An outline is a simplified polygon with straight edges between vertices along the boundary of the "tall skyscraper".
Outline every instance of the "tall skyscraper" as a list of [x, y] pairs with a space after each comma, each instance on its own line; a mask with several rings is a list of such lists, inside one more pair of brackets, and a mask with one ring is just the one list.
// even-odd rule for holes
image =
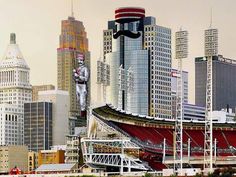
[[145, 8], [124, 7], [116, 9], [115, 14], [115, 21], [108, 21], [108, 29], [103, 31], [103, 52], [104, 56], [103, 61], [110, 66], [110, 82], [106, 92], [107, 101], [119, 108], [134, 113], [164, 118], [171, 118], [171, 29], [157, 25], [154, 17], [145, 17]]
[[[3, 126], [6, 131], [0, 134], [1, 138], [6, 140], [3, 141], [7, 144], [15, 144], [22, 145], [24, 138], [24, 120], [23, 116], [24, 112], [24, 103], [31, 101], [32, 97], [32, 89], [30, 83], [30, 69], [25, 60], [20, 50], [18, 45], [16, 43], [16, 36], [13, 32], [10, 36], [10, 43], [7, 48], [6, 52], [3, 58], [0, 63], [0, 104], [8, 104], [9, 109], [11, 110], [11, 114], [5, 113], [5, 117], [0, 119], [2, 128]], [[9, 112], [8, 108], [5, 108], [5, 111]], [[4, 115], [3, 109], [0, 114]], [[14, 131], [10, 131], [14, 129]]]
[[52, 145], [52, 123], [53, 125], [52, 118], [52, 103], [50, 102], [30, 102], [24, 104], [24, 144], [29, 147], [28, 148], [29, 150], [37, 152], [40, 150], [49, 150]]
[[[90, 68], [90, 53], [88, 50], [88, 41], [86, 32], [84, 26], [82, 22], [77, 20], [72, 16], [67, 19], [68, 20], [63, 20], [61, 24], [60, 44], [58, 49], [57, 50], [57, 81], [58, 89], [60, 90], [64, 90], [69, 92], [70, 99], [70, 103], [69, 116], [73, 117], [77, 116], [80, 109], [79, 110], [79, 105], [77, 99], [76, 101], [75, 83], [72, 77], [73, 73], [72, 70], [78, 66], [78, 64], [75, 58], [76, 58], [77, 54], [83, 54], [85, 57], [85, 63], [88, 68]], [[90, 81], [88, 84], [88, 98], [87, 100], [89, 104], [90, 96], [89, 98], [90, 92]]]
[[[236, 108], [236, 76], [235, 78], [236, 72], [236, 60], [225, 58], [221, 55], [216, 55], [218, 56], [213, 56], [213, 67], [212, 71], [213, 73], [213, 81], [212, 79], [213, 84], [212, 88], [213, 98], [213, 110], [220, 110], [227, 107], [227, 105], [232, 108]], [[207, 68], [207, 62], [205, 57], [199, 57], [195, 58], [195, 101], [196, 105], [203, 106], [207, 105], [206, 104], [206, 90]]]

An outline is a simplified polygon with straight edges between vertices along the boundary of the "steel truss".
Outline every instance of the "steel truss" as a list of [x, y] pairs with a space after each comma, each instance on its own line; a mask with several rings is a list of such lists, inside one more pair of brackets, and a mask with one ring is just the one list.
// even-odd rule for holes
[[[144, 170], [144, 171], [148, 170], [148, 168], [144, 166], [138, 158], [139, 147], [128, 139], [117, 139], [113, 140], [97, 139], [88, 139], [84, 138], [81, 140], [82, 146], [82, 150], [84, 159], [86, 163], [95, 164], [93, 165], [110, 166], [118, 167], [120, 168], [120, 172], [123, 173], [123, 169], [127, 167], [128, 171], [135, 170]], [[133, 155], [129, 155], [130, 152]]]
[[114, 132], [118, 133], [118, 131], [112, 127], [108, 125], [103, 121], [92, 114], [91, 115], [101, 128], [102, 130], [103, 132], [103, 130], [108, 133], [114, 133]]
[[181, 31], [176, 32], [176, 59], [178, 59], [177, 81], [177, 87], [176, 106], [176, 112], [175, 131], [175, 142], [174, 161], [174, 169], [177, 174], [178, 169], [179, 170], [181, 174], [179, 175], [182, 175], [183, 161], [183, 122], [182, 124], [183, 118], [183, 95], [182, 90], [183, 92], [182, 85], [183, 85], [182, 80], [182, 60], [183, 58], [187, 58], [188, 54], [188, 33], [189, 32], [180, 30]]
[[177, 87], [176, 110], [177, 108], [176, 113], [175, 132], [175, 155], [174, 153], [175, 160], [174, 167], [176, 172], [179, 168], [181, 171], [183, 167], [182, 162], [183, 164], [183, 132], [182, 134], [183, 126], [182, 121], [183, 117], [182, 108], [183, 108], [182, 103], [182, 66], [182, 59], [179, 59], [178, 63], [177, 82]]
[[213, 80], [213, 67], [212, 60], [213, 56], [217, 55], [218, 53], [218, 31], [217, 29], [213, 29], [209, 28], [211, 29], [205, 30], [205, 55], [207, 59], [207, 70], [206, 91], [206, 110], [205, 125], [205, 129], [204, 150], [204, 169], [206, 173], [211, 172], [213, 172], [213, 133], [212, 114], [213, 100], [212, 95], [213, 97], [213, 91], [212, 87], [213, 83], [212, 78]]

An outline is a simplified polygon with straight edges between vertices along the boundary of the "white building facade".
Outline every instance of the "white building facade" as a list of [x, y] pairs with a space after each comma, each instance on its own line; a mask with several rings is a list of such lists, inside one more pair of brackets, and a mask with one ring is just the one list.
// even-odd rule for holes
[[153, 17], [147, 17], [144, 21], [144, 48], [149, 50], [150, 60], [150, 89], [150, 115], [154, 117], [167, 118], [171, 119], [171, 61], [171, 29], [169, 28], [160, 26], [156, 24], [156, 19]]
[[[188, 72], [186, 71], [182, 71], [182, 85], [183, 101], [184, 103], [188, 103]], [[176, 69], [172, 69], [171, 76], [171, 85], [172, 95], [174, 94], [176, 97], [177, 87], [177, 71]]]
[[57, 90], [49, 90], [45, 91], [39, 91], [38, 96], [38, 100], [41, 101], [48, 101], [52, 102], [52, 144], [53, 146], [58, 145], [65, 145], [66, 143], [66, 135], [70, 134], [69, 133], [69, 126], [70, 128], [69, 121], [69, 111], [70, 105], [69, 98], [69, 94], [67, 91]]
[[[24, 138], [24, 117], [23, 119], [24, 111], [24, 103], [31, 101], [32, 97], [32, 89], [30, 83], [30, 69], [27, 64], [20, 50], [18, 45], [16, 43], [16, 38], [15, 34], [11, 34], [10, 43], [7, 48], [6, 52], [3, 58], [0, 63], [0, 104], [6, 104], [1, 106], [2, 108], [1, 114], [5, 116], [9, 114], [3, 111], [11, 110], [11, 114], [16, 116], [11, 116], [7, 118], [8, 121], [13, 119], [16, 125], [17, 123], [17, 128], [11, 129], [10, 126], [6, 126], [5, 133], [1, 134], [1, 139], [8, 138], [0, 142], [4, 143], [22, 145]], [[1, 122], [3, 126], [4, 121], [2, 117]], [[6, 136], [7, 132], [12, 132]]]
[[13, 145], [17, 145], [20, 143], [19, 140], [19, 133], [21, 126], [19, 121], [17, 120], [20, 119], [22, 116], [22, 114], [16, 105], [15, 105], [4, 103], [5, 104], [0, 104], [0, 145], [9, 145], [7, 144]]
[[[176, 106], [177, 90], [177, 71], [176, 69], [172, 69], [171, 76], [171, 83], [172, 99], [172, 119], [175, 119], [176, 117]], [[183, 103], [186, 104], [188, 103], [188, 72], [186, 71], [182, 71], [182, 89], [183, 99]]]
[[205, 107], [199, 106], [193, 104], [183, 103], [183, 119], [186, 120], [195, 120], [204, 121], [205, 119]]

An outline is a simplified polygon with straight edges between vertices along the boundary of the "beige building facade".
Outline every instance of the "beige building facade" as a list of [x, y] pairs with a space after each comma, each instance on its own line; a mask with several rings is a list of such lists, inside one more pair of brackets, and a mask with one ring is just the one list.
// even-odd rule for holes
[[38, 166], [42, 165], [43, 164], [63, 164], [65, 161], [65, 151], [63, 150], [41, 150], [43, 151], [39, 151], [38, 158]]
[[39, 85], [35, 86], [32, 86], [32, 101], [38, 101], [38, 93], [39, 91], [54, 90], [55, 88], [55, 86], [53, 85]]
[[38, 153], [33, 151], [29, 151], [31, 152], [28, 152], [28, 172], [34, 171], [37, 167], [38, 169]]
[[28, 169], [28, 151], [27, 146], [23, 146], [19, 145], [15, 146], [12, 145], [8, 146], [0, 146], [0, 174], [5, 174], [9, 172], [12, 168], [16, 167], [22, 170], [23, 171], [27, 171]]

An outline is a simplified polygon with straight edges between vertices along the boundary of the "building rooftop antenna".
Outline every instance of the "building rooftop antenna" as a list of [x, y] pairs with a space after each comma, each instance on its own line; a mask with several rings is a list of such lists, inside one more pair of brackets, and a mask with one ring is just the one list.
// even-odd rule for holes
[[213, 14], [212, 9], [211, 7], [210, 21], [210, 27], [208, 28], [212, 28], [213, 15], [211, 14]]
[[100, 48], [99, 59], [102, 59], [103, 50], [102, 45], [103, 45], [103, 41], [101, 41], [100, 44]]
[[182, 31], [182, 24], [180, 27], [180, 31]]
[[74, 11], [73, 4], [73, 0], [71, 0], [71, 16], [74, 17]]

